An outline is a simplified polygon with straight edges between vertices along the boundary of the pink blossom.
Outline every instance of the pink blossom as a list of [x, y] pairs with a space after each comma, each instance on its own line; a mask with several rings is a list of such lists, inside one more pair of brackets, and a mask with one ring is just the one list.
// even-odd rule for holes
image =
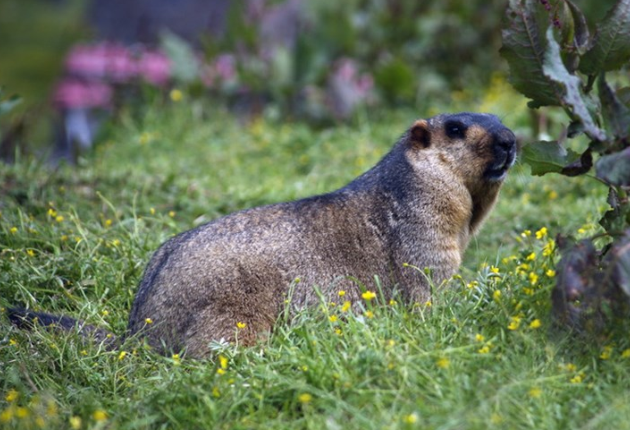
[[166, 55], [158, 51], [146, 51], [140, 58], [137, 65], [138, 73], [148, 82], [155, 85], [161, 86], [166, 84], [170, 76], [170, 62]]
[[79, 76], [99, 78], [105, 77], [107, 69], [107, 64], [108, 60], [103, 49], [97, 46], [77, 45], [76, 44], [66, 57], [65, 66], [68, 72]]
[[53, 95], [53, 103], [62, 109], [75, 108], [104, 108], [109, 107], [112, 97], [112, 89], [109, 85], [99, 82], [85, 82], [74, 79], [67, 79], [59, 83]]

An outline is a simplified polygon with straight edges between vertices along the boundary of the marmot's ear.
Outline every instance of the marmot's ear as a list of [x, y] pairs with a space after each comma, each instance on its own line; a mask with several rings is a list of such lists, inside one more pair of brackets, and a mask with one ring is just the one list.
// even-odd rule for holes
[[429, 130], [429, 126], [426, 120], [417, 120], [413, 125], [410, 131], [410, 140], [413, 145], [419, 148], [426, 148], [430, 146], [431, 134]]

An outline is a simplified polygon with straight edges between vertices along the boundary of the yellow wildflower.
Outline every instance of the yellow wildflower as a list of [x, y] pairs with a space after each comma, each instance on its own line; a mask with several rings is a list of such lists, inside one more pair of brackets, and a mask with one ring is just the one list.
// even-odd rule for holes
[[511, 321], [509, 324], [507, 328], [510, 330], [516, 330], [520, 327], [521, 319], [520, 317], [516, 316], [512, 317], [511, 316]]
[[247, 324], [243, 322], [238, 322], [237, 321], [236, 326], [239, 329], [243, 329], [247, 327]]
[[396, 306], [397, 304], [397, 303], [394, 299], [390, 299], [389, 304], [391, 306]]
[[170, 98], [173, 102], [178, 102], [182, 100], [183, 98], [183, 94], [181, 90], [177, 89], [172, 89], [169, 94]]
[[570, 383], [577, 384], [581, 383], [583, 381], [583, 377], [582, 374], [577, 374], [572, 378], [570, 379]]
[[490, 351], [490, 347], [489, 345], [485, 345], [477, 351], [479, 352], [477, 353], [482, 354], [488, 354]]
[[4, 410], [0, 413], [0, 422], [4, 423], [12, 420], [14, 412], [14, 407], [10, 406]]
[[339, 290], [338, 292], [338, 296], [340, 297], [344, 297], [346, 293], [344, 290]]
[[548, 269], [545, 273], [546, 276], [551, 278], [555, 277], [556, 273], [555, 270], [551, 269]]
[[127, 354], [127, 352], [125, 351], [121, 351], [118, 356], [118, 360], [123, 360]]
[[345, 301], [342, 306], [341, 309], [342, 312], [346, 312], [350, 309], [351, 305], [351, 302], [349, 301]]
[[532, 261], [536, 259], [536, 254], [537, 253], [533, 252], [527, 256], [525, 260]]
[[218, 388], [219, 387], [214, 386], [212, 390], [212, 393], [213, 397], [217, 398], [220, 397], [220, 392]]
[[543, 248], [542, 253], [542, 255], [546, 257], [551, 255], [554, 252], [555, 248], [555, 241], [551, 239], [551, 240], [548, 241]]
[[547, 236], [548, 232], [547, 228], [545, 227], [543, 227], [535, 233], [536, 239], [540, 240]]
[[168, 217], [174, 218], [176, 214], [175, 211], [169, 211], [168, 215], [170, 216]]
[[55, 219], [56, 222], [60, 223], [64, 221], [64, 217], [62, 215], [58, 215]]
[[18, 228], [17, 227], [13, 227], [10, 229], [10, 233], [15, 234], [18, 230]]
[[15, 409], [15, 414], [17, 418], [25, 418], [29, 416], [30, 415], [29, 410], [25, 407], [19, 407]]
[[537, 283], [539, 278], [537, 274], [533, 272], [530, 272], [528, 276], [531, 285], [536, 285]]
[[499, 301], [501, 297], [502, 294], [500, 290], [495, 290], [493, 293], [493, 298], [495, 301]]
[[630, 348], [626, 349], [621, 353], [621, 358], [630, 358]]
[[519, 274], [524, 273], [530, 269], [530, 265], [526, 263], [522, 263], [516, 267], [516, 273]]
[[106, 228], [107, 227], [111, 227], [112, 224], [112, 220], [110, 219], [106, 219], [104, 224]]
[[228, 361], [227, 357], [223, 356], [224, 355], [219, 355], [219, 363], [221, 368], [223, 369], [227, 369], [228, 365]]
[[610, 346], [604, 346], [601, 355], [600, 353], [600, 358], [603, 360], [608, 360], [610, 357], [613, 350], [614, 349]]
[[450, 366], [450, 361], [448, 358], [444, 357], [441, 357], [436, 363], [436, 364], [439, 368], [446, 369]]
[[148, 324], [152, 324], [153, 322], [154, 321], [150, 318], [145, 318], [145, 323]]
[[495, 274], [499, 274], [499, 270], [500, 271], [498, 267], [492, 266], [490, 268], [490, 272]]
[[374, 313], [371, 311], [369, 310], [365, 312], [365, 316], [368, 318], [372, 318], [374, 317]]
[[298, 396], [298, 401], [303, 404], [304, 404], [308, 403], [312, 401], [312, 395], [308, 393], [303, 393]]
[[69, 420], [70, 427], [74, 430], [78, 430], [81, 428], [82, 424], [82, 420], [80, 417], [76, 416], [72, 416]]
[[330, 316], [329, 317], [329, 321], [333, 323], [337, 321], [337, 317], [336, 315], [332, 315]]
[[175, 365], [180, 365], [181, 363], [180, 355], [178, 354], [173, 354], [171, 358], [172, 358], [174, 366]]
[[431, 300], [427, 300], [425, 303], [426, 308], [427, 307], [431, 307], [432, 305], [432, 304]]
[[372, 291], [367, 291], [363, 293], [362, 294], [362, 298], [367, 301], [369, 301], [375, 298], [376, 296], [376, 294]]
[[35, 256], [35, 252], [31, 249], [28, 249], [26, 252], [28, 256], [33, 257]]
[[219, 368], [218, 368], [216, 372], [219, 375], [224, 375], [225, 373], [225, 369]]
[[566, 371], [570, 372], [574, 372], [577, 370], [577, 366], [575, 364], [571, 363], [567, 363], [567, 364], [563, 366]]
[[107, 420], [108, 416], [108, 415], [105, 411], [101, 410], [95, 410], [92, 416], [94, 420], [98, 422], [99, 422]]
[[529, 230], [524, 230], [521, 234], [522, 237], [527, 238], [525, 237], [530, 237], [531, 235], [531, 231]]
[[541, 389], [538, 387], [533, 387], [528, 391], [528, 395], [533, 398], [537, 398], [541, 396], [542, 394], [542, 389]]
[[18, 399], [19, 395], [19, 393], [14, 389], [12, 389], [6, 394], [5, 399], [8, 403], [9, 403], [13, 402]]
[[402, 419], [404, 423], [409, 424], [413, 424], [417, 422], [418, 420], [418, 415], [415, 413], [411, 413], [413, 414], [405, 415]]
[[472, 281], [467, 284], [467, 288], [471, 289], [476, 287], [478, 286], [478, 282], [476, 281]]
[[538, 319], [534, 319], [529, 325], [529, 326], [531, 329], [535, 329], [540, 328], [542, 324], [540, 320]]
[[482, 336], [484, 335], [478, 333], [478, 334], [475, 335], [475, 340], [478, 342], [483, 342], [485, 340], [485, 336]]

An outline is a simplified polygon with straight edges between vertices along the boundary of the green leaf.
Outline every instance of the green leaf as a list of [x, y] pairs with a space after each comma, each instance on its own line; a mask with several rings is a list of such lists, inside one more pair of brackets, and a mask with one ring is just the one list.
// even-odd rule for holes
[[579, 53], [588, 45], [590, 36], [588, 26], [585, 17], [579, 8], [572, 2], [567, 0], [564, 3], [570, 12], [573, 23], [572, 27], [573, 33], [573, 40], [568, 42], [572, 43]]
[[582, 58], [578, 69], [585, 74], [591, 74], [618, 69], [624, 64], [630, 60], [630, 0], [619, 0], [617, 3], [597, 26], [592, 47]]
[[601, 157], [596, 163], [596, 176], [601, 179], [610, 184], [620, 186], [630, 186], [630, 148], [626, 148], [625, 150], [612, 154]]
[[562, 19], [561, 36], [562, 44], [567, 48], [562, 51], [564, 63], [572, 74], [577, 68], [579, 64], [580, 56], [584, 54], [588, 46], [590, 39], [589, 29], [585, 18], [582, 12], [575, 4], [568, 0], [562, 1]]
[[548, 25], [548, 20], [541, 5], [536, 0], [510, 0], [507, 12], [507, 25], [502, 31], [503, 45], [499, 53], [508, 61], [510, 69], [510, 81], [515, 88], [531, 100], [528, 105], [533, 108], [544, 106], [561, 106], [562, 89], [550, 79], [543, 71], [547, 43], [544, 33]]
[[630, 109], [621, 102], [617, 97], [615, 93], [606, 82], [603, 72], [598, 81], [599, 96], [602, 103], [602, 112], [608, 129], [614, 137], [615, 140], [624, 140], [630, 135]]
[[580, 158], [579, 155], [570, 149], [568, 150], [557, 142], [553, 141], [538, 141], [540, 142], [531, 143], [523, 147], [521, 158], [530, 166], [532, 175], [541, 176], [548, 173], [562, 173], [563, 169], [569, 164]]
[[170, 61], [171, 67], [171, 73], [174, 80], [183, 83], [191, 83], [199, 77], [199, 64], [195, 52], [185, 39], [169, 31], [164, 31], [161, 37], [161, 46]]
[[553, 29], [549, 27], [546, 34], [548, 46], [544, 56], [543, 73], [551, 80], [564, 89], [561, 92], [560, 99], [563, 106], [570, 108], [574, 119], [580, 120], [584, 127], [584, 132], [593, 140], [602, 141], [606, 139], [605, 133], [595, 124], [587, 107], [587, 105], [582, 95], [581, 88], [582, 81], [576, 76], [569, 73], [564, 64], [560, 55], [560, 46], [556, 41], [553, 34]]

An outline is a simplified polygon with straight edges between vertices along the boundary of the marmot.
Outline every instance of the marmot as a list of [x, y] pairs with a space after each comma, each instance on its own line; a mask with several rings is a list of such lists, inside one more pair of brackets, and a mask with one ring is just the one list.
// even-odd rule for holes
[[[502, 183], [516, 156], [515, 136], [496, 116], [488, 114], [461, 113], [439, 115], [429, 119], [416, 121], [379, 163], [343, 188], [327, 194], [245, 210], [228, 215], [173, 237], [158, 249], [147, 266], [132, 307], [128, 327], [129, 336], [140, 332], [158, 351], [181, 351], [194, 358], [209, 355], [209, 343], [214, 340], [234, 340], [238, 322], [247, 326], [238, 333], [239, 343], [252, 344], [259, 334], [269, 332], [286, 304], [291, 289], [290, 306], [299, 308], [320, 302], [315, 287], [328, 301], [337, 299], [339, 290], [345, 290], [344, 299], [356, 303], [364, 290], [376, 290], [375, 275], [380, 279], [381, 290], [387, 300], [396, 291], [409, 302], [425, 301], [431, 296], [427, 279], [420, 269], [428, 268], [437, 285], [452, 276], [458, 269], [467, 244], [495, 203]], [[78, 323], [68, 318], [14, 309], [10, 313], [12, 320], [19, 323], [36, 318], [43, 324], [53, 322], [66, 327]], [[102, 331], [85, 325], [83, 331], [93, 335]]]

